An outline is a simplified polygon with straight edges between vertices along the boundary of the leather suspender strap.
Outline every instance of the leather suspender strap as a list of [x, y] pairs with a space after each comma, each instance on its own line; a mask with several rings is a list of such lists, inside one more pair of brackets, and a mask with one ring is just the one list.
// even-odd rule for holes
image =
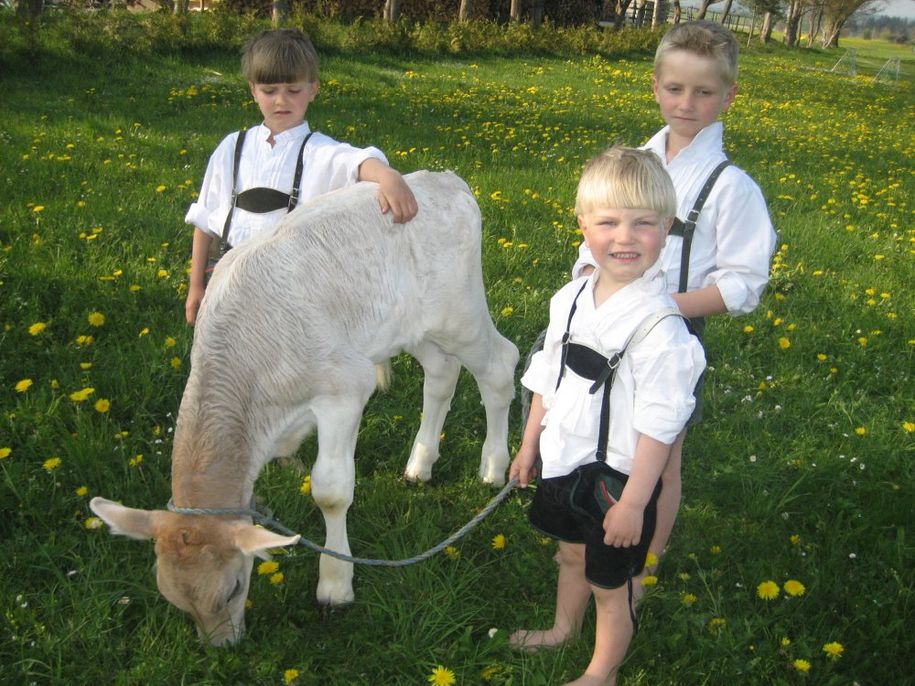
[[228, 238], [235, 207], [237, 202], [237, 181], [241, 155], [247, 130], [242, 128], [239, 132], [236, 142], [234, 153], [232, 184], [232, 204], [226, 217], [221, 240], [221, 249], [222, 255], [226, 253], [230, 247], [228, 243]]
[[304, 164], [303, 156], [305, 147], [311, 137], [313, 132], [309, 132], [304, 139], [299, 150], [294, 176], [293, 187], [289, 197], [288, 211], [292, 211], [296, 207], [299, 195], [299, 191], [300, 187]]
[[570, 328], [572, 320], [577, 309], [577, 302], [579, 297], [588, 284], [587, 279], [576, 295], [571, 306], [568, 318], [565, 332], [562, 338], [562, 349], [561, 354], [560, 369], [555, 388], [558, 389], [564, 375], [566, 365], [568, 350], [568, 343], [570, 336]]
[[680, 275], [678, 287], [678, 292], [683, 293], [687, 291], [689, 271], [689, 261], [693, 236], [700, 213], [718, 178], [725, 168], [733, 164], [728, 160], [724, 160], [712, 171], [699, 193], [693, 207], [689, 212], [685, 221], [675, 218], [669, 234], [681, 236], [683, 240], [681, 252]]

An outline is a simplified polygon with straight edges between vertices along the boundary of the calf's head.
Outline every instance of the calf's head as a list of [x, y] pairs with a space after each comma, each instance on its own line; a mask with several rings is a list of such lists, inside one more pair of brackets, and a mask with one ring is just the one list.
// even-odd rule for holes
[[163, 596], [175, 606], [191, 615], [202, 640], [216, 646], [233, 643], [240, 639], [244, 631], [244, 612], [254, 557], [268, 558], [267, 549], [295, 544], [300, 537], [282, 536], [239, 519], [179, 514], [166, 511], [151, 511], [129, 508], [97, 496], [90, 503], [90, 508], [110, 527], [111, 532], [140, 540], [155, 539], [157, 585]]

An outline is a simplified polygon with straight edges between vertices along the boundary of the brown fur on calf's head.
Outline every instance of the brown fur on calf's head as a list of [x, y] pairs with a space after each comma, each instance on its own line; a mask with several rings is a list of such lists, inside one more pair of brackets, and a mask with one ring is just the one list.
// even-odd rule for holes
[[217, 646], [236, 642], [244, 632], [244, 612], [254, 556], [268, 558], [266, 550], [296, 543], [299, 537], [282, 536], [240, 520], [128, 508], [97, 496], [90, 503], [90, 507], [111, 529], [112, 533], [142, 540], [155, 539], [157, 583], [160, 591], [169, 602], [192, 616], [202, 640]]

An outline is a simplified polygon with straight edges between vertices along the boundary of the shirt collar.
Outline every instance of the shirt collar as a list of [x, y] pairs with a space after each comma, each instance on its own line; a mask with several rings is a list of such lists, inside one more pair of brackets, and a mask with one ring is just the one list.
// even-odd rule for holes
[[[311, 132], [308, 122], [306, 121], [299, 125], [275, 135], [274, 140], [278, 143], [282, 143], [302, 138], [306, 135]], [[262, 123], [259, 127], [258, 137], [260, 140], [267, 141], [271, 134], [270, 129]]]
[[[682, 160], [706, 156], [712, 153], [721, 151], [721, 142], [723, 138], [723, 122], [717, 121], [699, 131], [699, 132], [687, 146], [680, 151], [671, 163]], [[670, 128], [666, 126], [646, 143], [645, 148], [649, 149], [656, 153], [667, 166], [666, 155], [667, 140]]]

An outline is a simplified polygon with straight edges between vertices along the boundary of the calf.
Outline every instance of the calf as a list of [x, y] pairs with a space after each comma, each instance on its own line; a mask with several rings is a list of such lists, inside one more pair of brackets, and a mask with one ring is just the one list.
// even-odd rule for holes
[[[406, 350], [420, 362], [425, 373], [422, 418], [406, 467], [406, 478], [427, 481], [439, 453], [439, 439], [462, 364], [473, 374], [481, 393], [488, 426], [478, 475], [486, 482], [502, 485], [508, 463], [507, 426], [517, 349], [496, 331], [487, 308], [481, 271], [481, 214], [467, 185], [452, 173], [417, 172], [406, 177], [419, 203], [420, 213], [408, 224], [396, 225], [378, 209], [375, 184], [361, 183], [302, 205], [286, 217], [271, 236], [232, 249], [216, 268], [200, 311], [191, 354], [191, 370], [179, 410], [172, 455], [172, 501], [180, 508], [243, 508], [249, 506], [259, 472], [271, 458], [290, 455], [313, 428], [318, 432], [318, 454], [311, 474], [312, 494], [326, 521], [326, 548], [349, 555], [345, 518], [354, 494], [354, 452], [362, 411], [376, 384], [375, 366]], [[266, 556], [266, 549], [294, 544], [298, 537], [282, 536], [252, 525], [250, 517], [193, 515], [133, 509], [96, 497], [89, 506], [116, 533], [139, 539], [155, 539], [158, 588], [170, 602], [192, 615], [201, 637], [216, 646], [237, 641], [244, 631], [244, 609], [254, 556]], [[333, 606], [353, 601], [352, 564], [322, 554], [319, 564], [318, 602]]]

